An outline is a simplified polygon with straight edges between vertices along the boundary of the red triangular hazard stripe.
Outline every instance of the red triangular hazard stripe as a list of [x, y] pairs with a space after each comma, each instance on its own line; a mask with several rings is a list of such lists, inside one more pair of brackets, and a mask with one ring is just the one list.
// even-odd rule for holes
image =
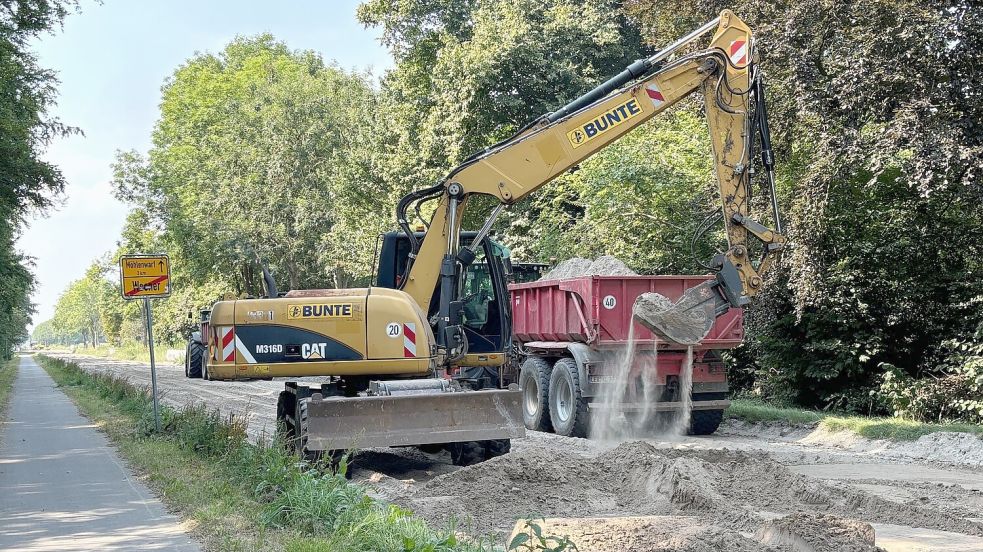
[[646, 92], [649, 97], [654, 100], [661, 102], [665, 101], [663, 94], [658, 90], [650, 88], [646, 88]]

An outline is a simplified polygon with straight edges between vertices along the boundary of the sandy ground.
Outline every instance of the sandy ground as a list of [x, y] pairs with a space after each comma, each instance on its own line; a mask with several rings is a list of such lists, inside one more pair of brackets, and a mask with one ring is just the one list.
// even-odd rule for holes
[[[622, 443], [608, 443], [530, 432], [527, 438], [514, 441], [512, 453], [475, 466], [454, 467], [446, 453], [431, 455], [412, 449], [375, 449], [361, 452], [352, 477], [366, 485], [374, 495], [406, 506], [437, 525], [453, 518], [469, 533], [494, 535], [501, 542], [518, 520], [534, 517], [565, 518], [554, 524], [583, 539], [581, 550], [629, 549], [636, 550], [808, 550], [983, 551], [983, 439], [945, 432], [907, 443], [872, 441], [851, 435], [777, 424], [755, 425], [732, 421], [710, 437], [651, 437]], [[158, 380], [164, 402], [175, 406], [204, 401], [225, 411], [247, 414], [253, 438], [271, 432], [281, 381], [213, 382], [185, 379], [180, 365], [159, 365]], [[149, 365], [70, 355], [53, 355], [75, 361], [88, 370], [122, 374], [138, 385], [150, 385]], [[872, 527], [876, 545], [868, 541]], [[604, 524], [588, 517], [608, 518]]]

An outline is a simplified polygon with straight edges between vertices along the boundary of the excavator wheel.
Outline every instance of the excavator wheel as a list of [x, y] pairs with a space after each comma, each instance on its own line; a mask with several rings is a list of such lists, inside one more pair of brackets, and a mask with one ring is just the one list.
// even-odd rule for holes
[[[338, 470], [345, 453], [343, 450], [312, 450], [307, 447], [308, 437], [308, 409], [309, 399], [301, 399], [297, 407], [297, 436], [294, 440], [298, 454], [310, 465], [331, 470]], [[352, 477], [351, 470], [346, 468], [344, 475], [347, 479]]]
[[285, 446], [291, 449], [295, 447], [296, 429], [293, 423], [288, 419], [288, 415], [296, 413], [295, 394], [285, 391], [281, 391], [278, 397], [276, 415], [278, 437]]
[[205, 346], [193, 338], [189, 340], [186, 350], [185, 369], [186, 378], [202, 378], [202, 368], [204, 364]]
[[511, 439], [500, 439], [498, 440], [493, 440], [485, 441], [485, 458], [489, 459], [506, 454], [511, 450]]
[[717, 430], [723, 419], [723, 410], [693, 410], [691, 416], [690, 427], [688, 433], [690, 435], [711, 435]]
[[448, 443], [447, 448], [450, 453], [453, 464], [459, 466], [466, 466], [478, 463], [486, 459], [486, 447], [483, 442], [475, 441]]

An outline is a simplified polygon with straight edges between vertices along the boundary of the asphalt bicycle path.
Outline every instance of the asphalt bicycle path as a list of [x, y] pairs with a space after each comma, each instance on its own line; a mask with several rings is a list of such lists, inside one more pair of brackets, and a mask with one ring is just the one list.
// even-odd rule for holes
[[19, 371], [13, 386], [6, 420], [0, 422], [0, 550], [8, 552], [67, 551], [134, 551], [163, 550], [179, 552], [197, 552], [201, 549], [186, 533], [177, 517], [168, 513], [158, 499], [129, 471], [103, 434], [88, 420], [80, 415], [72, 402], [30, 357], [21, 357]]

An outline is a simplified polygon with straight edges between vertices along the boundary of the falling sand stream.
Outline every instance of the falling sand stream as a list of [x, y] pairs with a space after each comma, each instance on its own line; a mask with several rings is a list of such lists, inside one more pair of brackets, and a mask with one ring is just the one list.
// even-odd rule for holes
[[[615, 363], [613, 376], [599, 396], [601, 408], [592, 411], [591, 436], [598, 440], [619, 441], [655, 434], [687, 435], [690, 423], [692, 406], [692, 393], [693, 346], [688, 344], [685, 360], [681, 367], [679, 378], [679, 400], [682, 404], [680, 409], [662, 416], [658, 415], [659, 353], [659, 339], [654, 335], [652, 355], [637, 355], [635, 314], [634, 310], [629, 323], [629, 331], [623, 350], [611, 359]], [[637, 379], [633, 378], [633, 368], [637, 361], [640, 365]]]

